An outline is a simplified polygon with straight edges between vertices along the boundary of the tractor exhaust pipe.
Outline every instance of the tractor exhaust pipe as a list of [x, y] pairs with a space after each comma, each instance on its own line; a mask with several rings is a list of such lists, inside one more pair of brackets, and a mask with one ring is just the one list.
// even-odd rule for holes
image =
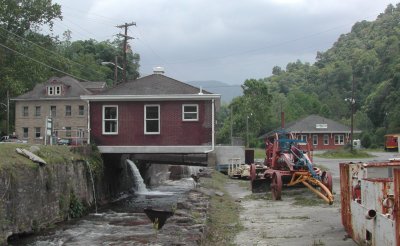
[[367, 211], [366, 215], [366, 219], [370, 220], [375, 218], [376, 216], [376, 210], [372, 209], [371, 209]]

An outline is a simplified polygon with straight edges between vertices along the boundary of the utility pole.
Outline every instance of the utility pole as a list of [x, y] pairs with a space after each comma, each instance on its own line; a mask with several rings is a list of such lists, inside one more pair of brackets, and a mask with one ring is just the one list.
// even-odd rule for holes
[[354, 95], [354, 74], [352, 74], [352, 88], [351, 105], [351, 128], [350, 139], [351, 143], [350, 148], [352, 152], [353, 150], [353, 137], [354, 121], [354, 106], [355, 102]]
[[235, 145], [233, 143], [233, 105], [231, 105], [230, 110], [230, 134], [231, 146]]
[[118, 64], [117, 66], [118, 62], [118, 56], [115, 56], [114, 71], [114, 86], [117, 85], [118, 81]]
[[128, 39], [134, 39], [126, 34], [128, 34], [128, 27], [132, 26], [136, 26], [136, 23], [134, 22], [130, 22], [132, 23], [124, 23], [126, 24], [115, 26], [118, 28], [124, 28], [124, 34], [119, 34], [119, 35], [124, 37], [123, 54], [123, 81], [126, 82], [127, 82], [126, 72], [127, 66], [127, 43]]
[[9, 136], [9, 130], [10, 126], [9, 128], [10, 122], [10, 100], [9, 95], [9, 91], [7, 88], [7, 122], [6, 126], [7, 130], [7, 136]]

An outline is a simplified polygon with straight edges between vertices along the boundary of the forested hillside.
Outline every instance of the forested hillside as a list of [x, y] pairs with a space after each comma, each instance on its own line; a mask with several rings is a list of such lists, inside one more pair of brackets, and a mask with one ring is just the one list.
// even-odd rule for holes
[[[375, 21], [363, 21], [355, 24], [350, 33], [341, 35], [330, 50], [316, 54], [316, 62], [311, 64], [298, 61], [287, 64], [286, 68], [274, 67], [271, 76], [266, 78], [246, 81], [244, 87], [244, 95], [222, 110], [220, 121], [228, 124], [221, 123], [218, 138], [220, 142], [229, 143], [231, 120], [229, 110], [233, 107], [233, 135], [245, 137], [246, 131], [245, 124], [249, 122], [249, 132], [254, 146], [257, 142], [256, 137], [279, 126], [279, 113], [281, 109], [285, 112], [287, 123], [311, 114], [316, 114], [349, 124], [351, 115], [350, 100], [344, 100], [351, 98], [352, 83], [354, 79], [355, 111], [355, 126], [364, 132], [361, 137], [366, 145], [382, 144], [384, 133], [400, 132], [400, 3], [396, 7], [390, 4], [384, 12], [377, 17]], [[249, 106], [248, 102], [254, 95], [246, 97], [247, 83], [251, 81], [251, 85], [264, 86], [270, 96], [270, 101], [261, 98], [257, 103], [264, 104], [270, 104], [268, 108], [264, 107], [264, 111], [260, 111], [256, 108]], [[269, 115], [264, 121], [260, 122], [260, 114]], [[228, 117], [224, 120], [224, 115]]]
[[[8, 90], [10, 98], [15, 97], [32, 89], [36, 84], [47, 81], [50, 77], [70, 75], [81, 81], [107, 81], [110, 85], [114, 79], [114, 67], [110, 65], [103, 66], [101, 62], [115, 62], [115, 57], [119, 56], [119, 65], [122, 66], [123, 51], [122, 46], [122, 37], [109, 41], [83, 40], [71, 41], [72, 33], [67, 30], [62, 37], [49, 34], [42, 34], [42, 28], [47, 26], [52, 28], [54, 20], [62, 18], [62, 10], [60, 5], [47, 0], [24, 0], [18, 1], [0, 0], [0, 133], [6, 133], [6, 96]], [[134, 79], [138, 77], [139, 61], [140, 57], [128, 47], [127, 54], [127, 79]], [[14, 112], [13, 103], [11, 103], [10, 116], [10, 132], [13, 131]], [[119, 78], [122, 78], [122, 74], [119, 70]]]

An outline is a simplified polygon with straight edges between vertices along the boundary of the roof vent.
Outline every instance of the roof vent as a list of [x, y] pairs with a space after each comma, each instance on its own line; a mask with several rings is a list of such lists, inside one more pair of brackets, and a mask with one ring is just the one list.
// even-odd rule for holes
[[164, 67], [154, 67], [153, 69], [153, 73], [156, 74], [164, 74], [165, 72]]

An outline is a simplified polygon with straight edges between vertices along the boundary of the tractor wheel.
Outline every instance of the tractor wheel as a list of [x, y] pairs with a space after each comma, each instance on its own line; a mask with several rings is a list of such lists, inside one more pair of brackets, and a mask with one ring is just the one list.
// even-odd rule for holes
[[[332, 176], [330, 172], [326, 171], [324, 171], [321, 176], [321, 182], [328, 188], [331, 193], [332, 193], [332, 187], [333, 189], [332, 180]], [[323, 193], [325, 193], [324, 191]]]
[[274, 172], [272, 176], [272, 180], [270, 185], [271, 189], [272, 197], [273, 200], [281, 200], [282, 184], [282, 178], [280, 172]]

